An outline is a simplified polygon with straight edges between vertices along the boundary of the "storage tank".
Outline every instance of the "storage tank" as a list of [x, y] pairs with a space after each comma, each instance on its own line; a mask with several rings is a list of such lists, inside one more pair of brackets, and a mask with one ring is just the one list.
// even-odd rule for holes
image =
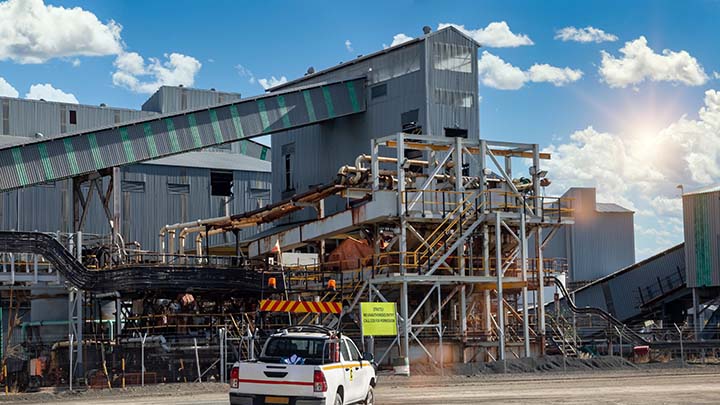
[[700, 287], [720, 286], [720, 185], [683, 194], [683, 213], [687, 286], [691, 288]]

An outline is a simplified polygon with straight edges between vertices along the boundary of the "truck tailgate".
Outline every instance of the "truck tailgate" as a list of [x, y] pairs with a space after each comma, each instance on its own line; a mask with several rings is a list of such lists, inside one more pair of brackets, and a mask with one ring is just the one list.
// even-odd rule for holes
[[314, 370], [318, 367], [311, 365], [294, 365], [272, 364], [258, 362], [256, 363], [240, 363], [238, 383], [238, 388], [230, 391], [241, 393], [259, 395], [297, 396], [310, 397], [315, 396], [313, 385], [313, 380]]

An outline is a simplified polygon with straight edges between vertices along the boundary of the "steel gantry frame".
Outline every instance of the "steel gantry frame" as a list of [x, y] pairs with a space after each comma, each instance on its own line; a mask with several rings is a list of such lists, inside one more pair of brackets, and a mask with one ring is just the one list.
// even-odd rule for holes
[[[520, 318], [522, 330], [521, 339], [524, 357], [534, 355], [531, 346], [535, 342], [535, 354], [544, 352], [544, 307], [533, 304], [545, 300], [543, 291], [544, 273], [541, 242], [544, 228], [554, 229], [572, 222], [570, 202], [555, 198], [540, 197], [541, 181], [547, 173], [540, 169], [540, 161], [551, 156], [539, 152], [538, 145], [457, 138], [440, 138], [400, 133], [396, 135], [373, 140], [371, 144], [371, 172], [380, 174], [384, 160], [380, 150], [394, 148], [397, 200], [397, 273], [391, 276], [375, 276], [370, 281], [375, 297], [384, 297], [399, 284], [399, 300], [400, 338], [403, 356], [409, 358], [411, 342], [415, 342], [434, 362], [433, 357], [417, 335], [430, 325], [436, 328], [441, 339], [444, 330], [442, 312], [449, 303], [460, 311], [456, 337], [468, 348], [468, 312], [482, 307], [486, 337], [483, 346], [495, 346], [496, 359], [502, 360], [506, 357], [507, 295], [518, 295], [521, 307], [509, 310]], [[425, 175], [409, 170], [407, 150], [420, 151], [428, 158]], [[531, 161], [528, 179], [511, 177], [513, 157]], [[438, 306], [419, 324], [413, 321], [434, 292], [438, 295]], [[473, 252], [477, 238], [482, 241], [481, 276], [476, 275], [478, 261]], [[372, 192], [381, 192], [382, 176], [372, 175]], [[423, 296], [415, 294], [421, 284], [431, 286]], [[531, 240], [535, 245], [535, 260], [531, 260], [528, 247]], [[535, 310], [537, 322], [532, 326], [530, 316]], [[469, 357], [463, 347], [461, 358], [465, 362]], [[411, 294], [420, 302], [413, 306], [410, 301]], [[417, 253], [423, 250], [433, 252], [424, 256]], [[482, 305], [475, 303], [477, 298], [482, 298]], [[537, 294], [531, 300], [530, 289]]]
[[[473, 361], [482, 352], [487, 359], [505, 359], [506, 354], [529, 356], [543, 353], [545, 341], [544, 307], [535, 304], [544, 301], [545, 274], [564, 269], [556, 263], [548, 266], [542, 256], [544, 246], [560, 227], [572, 223], [571, 200], [540, 195], [546, 172], [540, 169], [541, 160], [550, 158], [549, 154], [539, 152], [538, 145], [398, 133], [371, 141], [371, 156], [360, 155], [354, 165], [340, 168], [337, 192], [348, 200], [348, 209], [299, 226], [274, 233], [250, 243], [250, 257], [269, 255], [276, 244], [284, 251], [352, 235], [369, 240], [375, 253], [353, 264], [321, 263], [314, 267], [320, 270], [341, 266], [351, 273], [346, 279], [358, 280], [353, 294], [343, 294], [342, 299], [351, 302], [378, 300], [398, 303], [399, 336], [376, 347], [384, 352], [378, 358], [382, 361], [398, 343], [400, 358], [409, 359], [415, 346], [437, 364], [428, 341], [437, 339], [437, 354], [444, 353], [438, 341], [459, 343], [460, 361]], [[513, 177], [513, 163], [528, 170], [528, 176]], [[233, 224], [219, 220], [218, 227], [230, 232]], [[346, 313], [356, 310], [354, 304], [345, 308]], [[298, 269], [307, 275], [309, 268]]]

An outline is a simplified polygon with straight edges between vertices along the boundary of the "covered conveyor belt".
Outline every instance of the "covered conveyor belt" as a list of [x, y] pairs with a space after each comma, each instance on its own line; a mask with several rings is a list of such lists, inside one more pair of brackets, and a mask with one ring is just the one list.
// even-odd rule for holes
[[80, 263], [55, 239], [51, 235], [33, 232], [14, 232], [0, 231], [0, 251], [10, 253], [28, 253], [41, 255], [59, 271], [71, 285], [80, 289], [95, 292], [110, 292], [117, 291], [122, 294], [135, 295], [145, 291], [164, 292], [211, 291], [216, 294], [226, 292], [245, 294], [259, 294], [263, 284], [262, 280], [263, 274], [255, 270], [243, 268], [228, 268], [208, 266], [176, 266], [164, 264], [127, 266], [104, 270], [89, 270]]
[[[114, 167], [151, 160], [177, 154], [291, 129], [365, 111], [365, 78], [360, 78], [277, 93], [273, 93], [212, 107], [159, 116], [107, 128], [76, 133], [28, 143], [0, 148], [0, 192], [95, 172]], [[243, 151], [247, 154], [265, 160], [269, 159], [268, 148], [247, 142], [243, 144]]]

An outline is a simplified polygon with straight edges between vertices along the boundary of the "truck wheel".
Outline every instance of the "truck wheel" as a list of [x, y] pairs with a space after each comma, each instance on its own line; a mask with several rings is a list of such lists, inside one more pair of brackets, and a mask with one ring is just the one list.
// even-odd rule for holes
[[343, 405], [343, 399], [340, 393], [338, 392], [335, 397], [334, 405]]
[[363, 402], [364, 405], [373, 405], [375, 404], [374, 399], [374, 390], [372, 386], [369, 386], [366, 396], [365, 400]]

